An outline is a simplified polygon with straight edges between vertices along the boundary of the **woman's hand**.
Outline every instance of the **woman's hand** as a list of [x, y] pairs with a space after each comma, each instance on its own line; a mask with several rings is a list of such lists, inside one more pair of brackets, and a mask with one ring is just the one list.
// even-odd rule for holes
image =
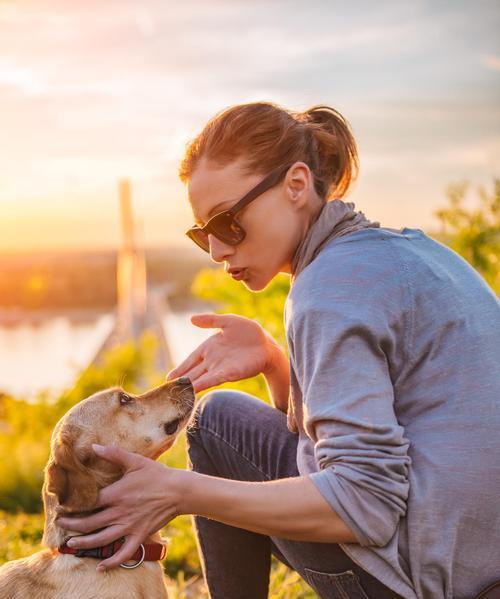
[[203, 328], [218, 328], [219, 331], [207, 339], [180, 364], [167, 375], [167, 380], [183, 376], [190, 378], [196, 392], [228, 382], [252, 377], [262, 373], [266, 374], [273, 371], [277, 362], [283, 357], [283, 352], [277, 343], [267, 331], [258, 323], [250, 319], [232, 314], [198, 314], [192, 316], [191, 321], [194, 325]]
[[126, 542], [115, 555], [101, 562], [97, 569], [103, 571], [128, 561], [146, 538], [154, 533], [179, 514], [182, 476], [191, 474], [189, 472], [169, 468], [155, 461], [117, 447], [93, 445], [94, 451], [98, 456], [122, 467], [125, 473], [121, 479], [100, 491], [97, 506], [105, 509], [87, 517], [60, 516], [57, 520], [57, 525], [67, 530], [87, 533], [103, 528], [98, 532], [72, 538], [67, 544], [72, 547], [85, 549], [106, 545], [122, 537], [126, 537]]

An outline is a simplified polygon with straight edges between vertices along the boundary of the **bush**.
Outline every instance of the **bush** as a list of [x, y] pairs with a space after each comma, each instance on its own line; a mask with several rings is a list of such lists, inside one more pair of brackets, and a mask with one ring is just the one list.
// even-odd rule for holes
[[500, 179], [494, 179], [493, 189], [490, 193], [481, 187], [477, 191], [479, 202], [475, 209], [466, 209], [463, 204], [469, 187], [468, 182], [456, 183], [448, 187], [447, 194], [450, 207], [438, 209], [435, 214], [440, 220], [447, 238], [446, 243], [464, 258], [481, 274], [497, 295], [500, 294]]
[[45, 393], [40, 395], [36, 401], [30, 402], [6, 396], [0, 397], [0, 451], [2, 456], [9, 456], [0, 463], [0, 509], [12, 512], [22, 511], [29, 513], [37, 513], [42, 509], [41, 488], [43, 481], [43, 469], [48, 459], [51, 433], [56, 423], [67, 410], [80, 401], [98, 391], [111, 386], [122, 385], [132, 392], [141, 391], [162, 381], [164, 377], [151, 371], [156, 349], [156, 340], [149, 334], [145, 334], [137, 344], [130, 342], [110, 351], [105, 355], [101, 364], [91, 366], [82, 372], [74, 386], [57, 397], [50, 397]]

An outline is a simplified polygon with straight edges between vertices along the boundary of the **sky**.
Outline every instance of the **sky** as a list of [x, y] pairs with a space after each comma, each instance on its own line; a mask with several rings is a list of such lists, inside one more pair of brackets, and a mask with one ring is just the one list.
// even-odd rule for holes
[[190, 244], [183, 233], [192, 220], [185, 187], [178, 180], [177, 170], [187, 144], [214, 114], [233, 104], [268, 100], [300, 112], [315, 104], [328, 104], [340, 111], [352, 126], [360, 154], [360, 175], [346, 201], [350, 201], [369, 218], [389, 227], [416, 227], [431, 231], [440, 229], [434, 211], [446, 204], [446, 188], [465, 179], [471, 182], [470, 203], [475, 202], [474, 188], [493, 189], [493, 178], [500, 175], [500, 6], [497, 0], [446, 1], [392, 0], [341, 2], [333, 0], [104, 0], [0, 0], [0, 250], [24, 250], [116, 247], [120, 242], [117, 181], [125, 177], [131, 179], [134, 209], [146, 245]]

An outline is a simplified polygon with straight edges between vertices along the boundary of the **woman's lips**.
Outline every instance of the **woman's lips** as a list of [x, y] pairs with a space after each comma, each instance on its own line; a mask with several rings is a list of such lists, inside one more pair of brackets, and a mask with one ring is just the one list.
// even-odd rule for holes
[[231, 275], [234, 280], [240, 280], [244, 277], [245, 271], [244, 267], [243, 269], [239, 269], [237, 270], [231, 271]]

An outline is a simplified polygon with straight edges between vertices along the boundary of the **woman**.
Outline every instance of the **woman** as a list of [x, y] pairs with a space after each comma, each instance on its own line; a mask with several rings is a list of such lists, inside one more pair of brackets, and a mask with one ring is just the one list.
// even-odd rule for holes
[[178, 514], [194, 514], [204, 572], [212, 599], [256, 599], [266, 597], [271, 553], [300, 573], [321, 597], [386, 598], [469, 598], [498, 576], [500, 469], [499, 351], [500, 325], [498, 300], [480, 276], [454, 252], [415, 229], [392, 230], [368, 220], [343, 200], [357, 171], [356, 145], [346, 120], [330, 106], [316, 106], [300, 114], [263, 102], [232, 107], [215, 116], [190, 144], [180, 170], [197, 224], [187, 234], [250, 290], [259, 292], [279, 273], [290, 273], [293, 283], [286, 303], [285, 320], [290, 363], [277, 343], [256, 322], [234, 315], [197, 315], [193, 324], [219, 329], [168, 376], [189, 376], [196, 391], [263, 373], [267, 381], [274, 407], [239, 391], [221, 390], [207, 393], [199, 404], [196, 423], [188, 433], [191, 471], [177, 471], [113, 448], [95, 448], [99, 456], [123, 464], [126, 476], [101, 492], [102, 513], [71, 522], [72, 531], [105, 530], [73, 540], [76, 547], [95, 547], [125, 535], [128, 541], [119, 552], [99, 565], [101, 569], [115, 567], [133, 554], [143, 538]]

